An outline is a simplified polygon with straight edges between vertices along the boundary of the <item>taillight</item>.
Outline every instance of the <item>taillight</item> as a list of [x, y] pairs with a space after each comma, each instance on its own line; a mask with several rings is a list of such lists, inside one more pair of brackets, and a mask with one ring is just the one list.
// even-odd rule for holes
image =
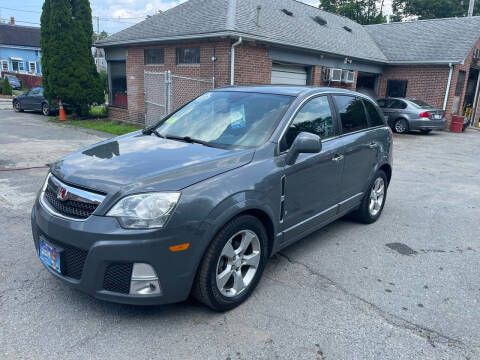
[[423, 112], [419, 115], [421, 119], [422, 118], [430, 118], [431, 116], [431, 114], [427, 112]]

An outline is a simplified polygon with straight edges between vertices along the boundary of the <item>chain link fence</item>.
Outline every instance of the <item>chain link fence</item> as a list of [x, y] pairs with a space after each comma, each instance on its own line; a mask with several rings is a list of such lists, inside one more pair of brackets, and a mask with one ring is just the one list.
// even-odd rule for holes
[[162, 72], [157, 72], [145, 71], [144, 76], [145, 102], [145, 125], [150, 126], [154, 124], [165, 115], [179, 108], [189, 101], [214, 88], [214, 78], [208, 79], [203, 79], [193, 78], [176, 75], [172, 75], [170, 71]]

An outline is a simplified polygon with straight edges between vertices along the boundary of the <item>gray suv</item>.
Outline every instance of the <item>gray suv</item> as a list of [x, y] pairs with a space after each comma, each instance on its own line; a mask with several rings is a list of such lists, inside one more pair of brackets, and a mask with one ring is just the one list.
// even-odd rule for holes
[[368, 97], [351, 91], [327, 88], [262, 86], [229, 88], [208, 92], [158, 122], [155, 126], [99, 143], [68, 156], [53, 164], [32, 210], [32, 226], [34, 242], [40, 258], [50, 273], [75, 287], [100, 299], [131, 304], [162, 304], [183, 301], [191, 294], [214, 310], [223, 311], [233, 308], [248, 298], [260, 280], [268, 258], [283, 248], [352, 211], [364, 224], [378, 220], [384, 206], [392, 173], [392, 134], [376, 104]]

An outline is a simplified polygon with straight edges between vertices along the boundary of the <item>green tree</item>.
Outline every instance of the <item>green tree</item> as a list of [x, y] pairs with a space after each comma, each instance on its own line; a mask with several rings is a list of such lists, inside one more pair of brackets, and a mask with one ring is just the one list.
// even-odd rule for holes
[[[401, 21], [409, 18], [428, 19], [455, 17], [462, 17], [466, 16], [468, 12], [469, 2], [468, 0], [393, 0], [392, 5], [394, 16], [391, 20], [396, 21]], [[480, 15], [480, 0], [475, 0], [474, 15]]]
[[89, 105], [96, 102], [103, 103], [103, 91], [91, 52], [92, 38], [93, 33], [90, 4], [88, 0], [45, 0], [43, 7], [41, 19], [41, 38], [43, 81], [44, 93], [49, 100], [59, 98], [64, 102], [69, 103], [77, 114], [84, 115], [88, 114]]
[[[103, 30], [98, 34], [98, 40], [101, 40], [109, 36], [107, 32]], [[97, 33], [94, 33], [92, 38], [93, 44], [96, 40], [97, 42]]]
[[3, 81], [2, 90], [2, 94], [5, 95], [12, 95], [13, 93], [12, 87], [11, 86], [6, 76]]
[[384, 0], [320, 0], [320, 8], [326, 11], [338, 14], [349, 18], [363, 25], [382, 23], [386, 22], [386, 18], [383, 14], [383, 8]]

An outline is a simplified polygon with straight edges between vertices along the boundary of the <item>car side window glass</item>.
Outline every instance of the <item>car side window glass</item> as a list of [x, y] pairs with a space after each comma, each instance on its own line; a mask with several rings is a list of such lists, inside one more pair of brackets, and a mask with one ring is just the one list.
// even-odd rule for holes
[[335, 102], [336, 102], [342, 125], [342, 130], [343, 134], [345, 134], [365, 129], [368, 127], [367, 119], [364, 107], [361, 99], [351, 96], [338, 96], [334, 96]]
[[383, 108], [387, 107], [387, 100], [383, 99], [378, 100], [377, 102], [379, 106], [379, 107]]
[[28, 94], [32, 96], [40, 95], [39, 94], [39, 88], [33, 88]]
[[369, 116], [370, 122], [370, 126], [372, 127], [381, 126], [385, 125], [383, 118], [380, 114], [376, 107], [371, 101], [367, 100], [364, 99], [363, 101], [365, 105], [366, 110]]
[[389, 108], [396, 109], [405, 109], [407, 106], [408, 105], [404, 102], [400, 100], [392, 100], [390, 105]]
[[281, 141], [280, 150], [283, 151], [288, 150], [297, 136], [301, 132], [308, 132], [317, 135], [322, 139], [326, 139], [335, 135], [334, 125], [330, 105], [327, 96], [320, 96], [311, 100], [302, 107], [289, 127]]

